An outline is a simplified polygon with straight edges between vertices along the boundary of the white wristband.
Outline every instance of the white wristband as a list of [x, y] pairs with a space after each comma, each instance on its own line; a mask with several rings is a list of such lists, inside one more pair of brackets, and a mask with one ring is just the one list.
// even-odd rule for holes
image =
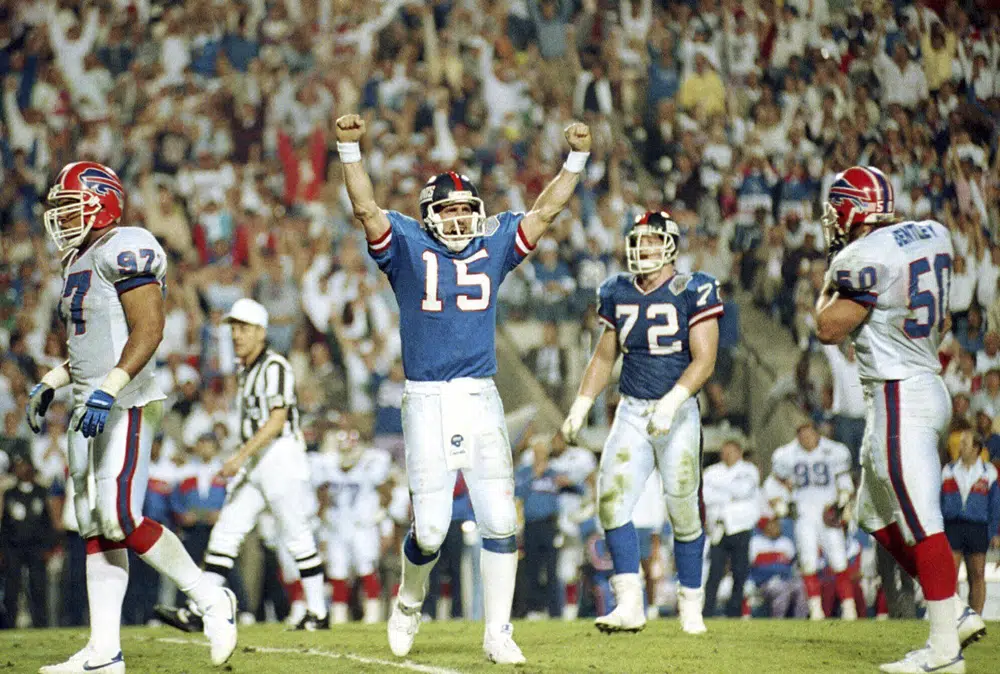
[[361, 161], [361, 154], [359, 142], [349, 142], [345, 143], [337, 142], [337, 147], [341, 162], [344, 163], [356, 163]]
[[581, 173], [585, 168], [587, 160], [590, 156], [590, 152], [585, 152], [571, 151], [564, 163], [563, 169], [573, 173]]
[[69, 384], [71, 380], [69, 372], [65, 365], [65, 363], [51, 370], [42, 377], [41, 382], [55, 390]]
[[100, 389], [115, 397], [119, 394], [122, 389], [131, 381], [131, 377], [123, 368], [115, 367], [109, 373], [100, 387]]

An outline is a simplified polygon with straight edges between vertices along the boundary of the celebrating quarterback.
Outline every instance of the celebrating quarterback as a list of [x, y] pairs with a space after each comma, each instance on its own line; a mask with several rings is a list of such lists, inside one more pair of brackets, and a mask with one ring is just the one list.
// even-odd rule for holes
[[419, 624], [426, 583], [450, 523], [453, 491], [458, 469], [463, 471], [483, 539], [481, 567], [485, 592], [484, 654], [494, 663], [524, 663], [524, 657], [512, 638], [510, 620], [517, 561], [513, 464], [501, 400], [491, 377], [495, 372], [496, 293], [502, 281], [530, 252], [572, 196], [589, 155], [591, 138], [588, 126], [578, 123], [566, 127], [565, 135], [572, 150], [562, 170], [544, 190], [528, 213], [503, 212], [488, 218], [475, 186], [464, 176], [452, 171], [433, 176], [420, 191], [420, 221], [379, 207], [374, 200], [372, 184], [362, 164], [359, 146], [366, 125], [359, 115], [346, 115], [336, 120], [338, 147], [355, 219], [364, 227], [370, 254], [388, 278], [399, 305], [403, 363], [406, 379], [402, 413], [408, 483], [412, 495], [413, 525], [404, 542], [402, 584], [387, 627], [392, 652], [400, 657], [409, 653]]

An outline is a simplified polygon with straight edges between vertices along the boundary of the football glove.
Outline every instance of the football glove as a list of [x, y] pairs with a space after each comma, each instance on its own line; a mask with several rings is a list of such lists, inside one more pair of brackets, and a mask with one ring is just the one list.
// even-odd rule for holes
[[575, 444], [579, 432], [585, 423], [594, 400], [588, 396], [578, 395], [571, 407], [570, 411], [561, 428], [561, 433], [568, 444]]
[[29, 394], [29, 399], [26, 408], [27, 421], [32, 431], [37, 434], [41, 433], [41, 420], [45, 417], [47, 410], [53, 399], [55, 394], [55, 389], [51, 386], [43, 382], [39, 382], [31, 390]]
[[825, 526], [833, 528], [841, 527], [844, 523], [841, 509], [832, 503], [824, 509], [823, 516], [823, 521]]
[[650, 418], [647, 427], [647, 432], [652, 436], [660, 436], [665, 435], [669, 432], [673, 419], [679, 408], [691, 395], [689, 391], [678, 383], [664, 396], [646, 411]]
[[116, 398], [104, 390], [98, 389], [91, 394], [85, 405], [76, 408], [70, 423], [70, 428], [81, 432], [85, 437], [92, 438], [103, 431], [109, 414]]

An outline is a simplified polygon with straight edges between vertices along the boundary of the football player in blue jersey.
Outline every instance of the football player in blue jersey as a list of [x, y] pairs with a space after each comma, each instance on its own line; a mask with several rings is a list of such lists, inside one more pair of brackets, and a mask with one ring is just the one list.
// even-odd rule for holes
[[609, 614], [598, 618], [595, 625], [603, 632], [640, 631], [646, 622], [639, 571], [639, 545], [631, 514], [653, 468], [660, 473], [674, 538], [674, 554], [679, 583], [678, 604], [682, 630], [693, 634], [704, 633], [702, 575], [704, 542], [700, 498], [701, 468], [701, 430], [699, 406], [694, 396], [713, 373], [718, 343], [718, 319], [723, 313], [717, 281], [704, 273], [678, 274], [675, 268], [680, 232], [677, 224], [665, 212], [650, 212], [638, 217], [626, 235], [627, 270], [609, 278], [598, 288], [598, 315], [607, 326], [585, 371], [579, 393], [561, 430], [570, 443], [584, 424], [595, 397], [608, 385], [619, 352], [624, 355], [619, 384], [621, 399], [600, 460], [598, 479], [598, 511], [614, 566], [612, 585], [618, 606]]
[[507, 664], [524, 663], [524, 656], [513, 640], [510, 618], [517, 564], [515, 533], [516, 519], [512, 458], [502, 405], [492, 378], [495, 371], [496, 292], [504, 278], [526, 257], [572, 196], [588, 158], [592, 138], [586, 124], [573, 123], [564, 131], [571, 151], [562, 169], [526, 213], [504, 212], [488, 218], [475, 186], [464, 176], [451, 171], [432, 177], [419, 194], [421, 222], [395, 211], [384, 211], [375, 203], [372, 184], [361, 162], [359, 143], [366, 129], [361, 116], [351, 114], [336, 120], [338, 148], [355, 219], [364, 227], [370, 254], [391, 282], [399, 307], [405, 383], [402, 414], [408, 484], [412, 499], [413, 525], [402, 546], [402, 583], [387, 626], [390, 649], [396, 656], [408, 655], [418, 629], [427, 580], [450, 525], [453, 489], [458, 469], [464, 472], [481, 534], [485, 624], [484, 651], [490, 661]]

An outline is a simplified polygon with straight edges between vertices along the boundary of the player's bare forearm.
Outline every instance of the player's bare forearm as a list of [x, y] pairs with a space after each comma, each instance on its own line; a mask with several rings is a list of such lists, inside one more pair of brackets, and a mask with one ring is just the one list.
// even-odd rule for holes
[[165, 320], [163, 293], [159, 283], [150, 283], [128, 291], [119, 298], [124, 311], [129, 330], [129, 335], [118, 362], [117, 367], [123, 370], [131, 377], [135, 377], [146, 365], [155, 353], [162, 339]]
[[247, 460], [256, 454], [273, 440], [279, 436], [288, 416], [288, 408], [274, 408], [267, 420], [248, 441], [243, 444], [239, 450], [239, 454], [243, 460]]
[[537, 198], [531, 209], [522, 220], [521, 227], [525, 237], [532, 246], [540, 239], [567, 205], [575, 190], [581, 175], [562, 168], [559, 173], [543, 190]]
[[382, 237], [390, 227], [388, 217], [375, 201], [373, 185], [361, 162], [343, 163], [345, 183], [352, 205], [354, 217], [364, 227], [366, 238], [370, 241], [374, 241]]
[[606, 327], [590, 360], [585, 371], [579, 389], [579, 395], [593, 399], [603, 391], [609, 383], [614, 366], [618, 356], [618, 343], [616, 331]]
[[835, 293], [824, 304], [823, 295], [817, 303], [816, 324], [816, 336], [822, 344], [839, 344], [867, 319], [870, 309], [854, 301], [841, 298]]
[[717, 355], [719, 336], [718, 320], [714, 319], [708, 319], [696, 324], [691, 328], [689, 338], [689, 346], [692, 358], [691, 362], [677, 381], [677, 385], [682, 386], [693, 394], [699, 391], [712, 375], [714, 371]]

